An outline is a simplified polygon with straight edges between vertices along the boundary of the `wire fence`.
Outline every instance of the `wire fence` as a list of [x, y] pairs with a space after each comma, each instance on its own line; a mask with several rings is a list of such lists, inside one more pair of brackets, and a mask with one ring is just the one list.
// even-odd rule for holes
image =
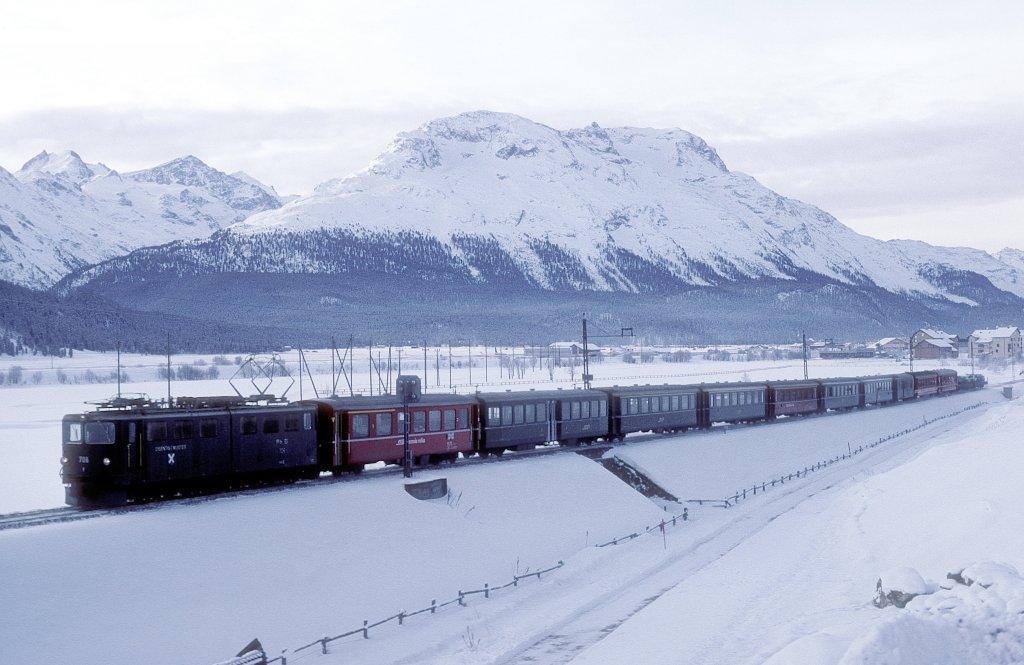
[[757, 495], [759, 491], [763, 493], [770, 489], [796, 479], [804, 478], [811, 473], [827, 468], [841, 461], [851, 459], [855, 456], [889, 441], [912, 433], [941, 420], [946, 419], [983, 406], [986, 402], [982, 401], [931, 419], [925, 417], [920, 424], [897, 431], [881, 437], [875, 441], [853, 448], [848, 442], [848, 452], [820, 461], [789, 474], [782, 474], [777, 477], [738, 491], [734, 495], [719, 499], [695, 499], [689, 501], [702, 504], [707, 503], [727, 508], [736, 504], [740, 501]]
[[[301, 654], [315, 652], [315, 647], [319, 647], [319, 654], [329, 654], [328, 647], [332, 642], [356, 636], [369, 640], [371, 630], [393, 623], [402, 627], [406, 620], [421, 615], [434, 615], [439, 611], [455, 605], [465, 607], [468, 599], [475, 596], [482, 596], [488, 600], [493, 594], [512, 588], [518, 588], [520, 583], [531, 578], [542, 579], [542, 576], [555, 572], [564, 566], [564, 562], [560, 560], [555, 565], [539, 570], [513, 576], [512, 580], [504, 584], [496, 585], [485, 583], [482, 588], [458, 591], [456, 596], [444, 602], [431, 600], [430, 605], [414, 611], [401, 610], [395, 614], [375, 621], [364, 620], [362, 626], [331, 636], [325, 636], [298, 647], [289, 652], [297, 657]], [[635, 532], [595, 545], [599, 548], [620, 544], [631, 541], [645, 534], [665, 534], [667, 528], [676, 526], [689, 520], [688, 509], [684, 508], [682, 513], [662, 520], [658, 523]], [[279, 656], [271, 659], [261, 650], [217, 665], [268, 665], [275, 663], [288, 664], [289, 654], [287, 649]]]

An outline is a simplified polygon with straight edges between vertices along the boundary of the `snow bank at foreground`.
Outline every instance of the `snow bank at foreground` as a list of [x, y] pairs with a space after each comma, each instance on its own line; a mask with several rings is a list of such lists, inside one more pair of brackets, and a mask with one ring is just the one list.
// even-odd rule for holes
[[855, 641], [841, 660], [839, 665], [877, 665], [927, 663], [931, 665], [961, 665], [965, 663], [1022, 663], [1024, 658], [1024, 580], [1013, 566], [984, 562], [950, 574], [938, 590], [918, 596], [901, 611], [887, 612], [886, 617]]

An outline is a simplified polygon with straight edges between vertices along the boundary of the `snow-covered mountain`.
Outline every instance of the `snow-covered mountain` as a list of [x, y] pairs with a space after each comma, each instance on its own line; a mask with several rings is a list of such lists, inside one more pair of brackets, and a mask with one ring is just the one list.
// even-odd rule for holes
[[[612, 319], [650, 321], [652, 326], [678, 331], [679, 311], [698, 312], [687, 324], [693, 338], [718, 333], [760, 339], [772, 330], [788, 334], [813, 320], [830, 330], [877, 336], [926, 322], [967, 329], [1018, 316], [1024, 303], [1024, 268], [978, 250], [936, 247], [911, 241], [882, 242], [856, 233], [817, 207], [779, 195], [745, 174], [731, 172], [705, 140], [683, 130], [587, 127], [562, 131], [511, 114], [476, 112], [436, 120], [400, 136], [364, 171], [320, 185], [312, 194], [252, 215], [206, 238], [147, 248], [68, 275], [57, 287], [62, 296], [83, 288], [131, 307], [172, 306], [189, 289], [225, 300], [211, 311], [237, 319], [253, 315], [237, 303], [262, 301], [273, 290], [305, 304], [344, 303], [352, 310], [338, 315], [343, 321], [379, 305], [381, 289], [388, 290], [391, 306], [407, 315], [411, 334], [453, 328], [460, 335], [481, 322], [481, 308], [493, 330], [529, 329], [522, 311], [543, 311], [552, 330], [580, 310], [603, 312]], [[138, 184], [193, 183], [188, 163], [122, 177]], [[449, 309], [420, 310], [424, 303], [435, 303], [438, 288], [472, 290], [477, 301], [451, 300]], [[311, 304], [303, 321], [318, 330], [338, 319], [314, 321]], [[278, 308], [273, 315], [281, 327], [291, 325], [296, 318]], [[116, 173], [91, 178], [83, 189], [92, 192]], [[490, 311], [498, 294], [506, 306], [500, 313]], [[387, 335], [396, 328], [372, 318]]]
[[540, 287], [625, 291], [648, 291], [660, 281], [696, 285], [762, 278], [794, 280], [807, 272], [848, 285], [876, 285], [886, 290], [971, 304], [983, 295], [963, 283], [962, 270], [986, 277], [998, 289], [1024, 297], [1024, 271], [978, 250], [935, 248], [922, 243], [884, 242], [855, 233], [821, 209], [774, 193], [745, 174], [730, 172], [712, 147], [700, 138], [682, 130], [586, 127], [562, 132], [511, 114], [477, 112], [436, 120], [402, 135], [374, 162], [360, 173], [320, 185], [314, 193], [279, 209], [252, 216], [228, 232], [234, 236], [341, 231], [368, 240], [415, 232], [437, 242], [466, 273], [481, 280], [494, 271], [495, 261]]
[[71, 271], [144, 247], [180, 240], [205, 237], [256, 212], [279, 208], [281, 203], [271, 189], [250, 179], [244, 180], [217, 171], [191, 155], [150, 169], [120, 174], [101, 164], [89, 164], [73, 151], [52, 154], [44, 151], [30, 160], [14, 175], [0, 168], [0, 279], [35, 288], [47, 287]]

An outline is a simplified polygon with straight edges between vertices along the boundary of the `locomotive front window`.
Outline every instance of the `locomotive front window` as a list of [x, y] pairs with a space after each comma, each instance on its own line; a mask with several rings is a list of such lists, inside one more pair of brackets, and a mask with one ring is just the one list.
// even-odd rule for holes
[[66, 439], [69, 443], [82, 443], [82, 427], [81, 423], [74, 422], [72, 423], [68, 423], [68, 427]]
[[85, 423], [83, 442], [87, 444], [110, 444], [114, 443], [115, 435], [115, 426], [113, 422], [102, 421], [98, 422], [91, 422]]

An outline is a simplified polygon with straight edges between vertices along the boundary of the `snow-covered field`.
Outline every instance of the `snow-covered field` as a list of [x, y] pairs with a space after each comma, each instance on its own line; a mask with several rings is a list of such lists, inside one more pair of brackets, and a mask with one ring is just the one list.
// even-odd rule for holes
[[[646, 499], [593, 461], [571, 453], [417, 471], [417, 478], [445, 476], [452, 491], [448, 500], [417, 501], [404, 492], [400, 474], [370, 474], [353, 482], [300, 486], [257, 496], [237, 496], [69, 523], [0, 532], [0, 641], [7, 663], [211, 664], [228, 658], [257, 636], [272, 657], [286, 650], [287, 663], [761, 663], [805, 665], [820, 663], [1007, 663], [1024, 661], [1024, 585], [1014, 569], [1024, 570], [1024, 489], [1017, 477], [1024, 409], [994, 388], [889, 408], [672, 437], [632, 437], [615, 451], [685, 502], [667, 506]], [[114, 386], [54, 382], [60, 365], [68, 378], [91, 367], [98, 376], [113, 369], [113, 355], [78, 353], [73, 359], [0, 358], [0, 372], [15, 364], [43, 378], [0, 390], [0, 514], [60, 505], [64, 494], [58, 478], [59, 418], [114, 393]], [[597, 384], [686, 382], [798, 377], [804, 372], [800, 361], [628, 365], [609, 360], [593, 367]], [[460, 592], [504, 585], [515, 577], [556, 565], [563, 567], [491, 594], [369, 630], [369, 639], [355, 636], [296, 652], [298, 647], [395, 615], [450, 601]], [[165, 396], [168, 384], [154, 379], [161, 359], [124, 357], [128, 391]], [[870, 374], [907, 369], [889, 361], [811, 361], [811, 377]], [[877, 579], [929, 592], [902, 609], [873, 607]], [[640, 531], [685, 508], [690, 520], [615, 546], [596, 548], [595, 544]], [[171, 383], [172, 394], [230, 394], [223, 371], [219, 380]], [[687, 499], [720, 499], [764, 481], [769, 488], [728, 508], [688, 503]], [[772, 488], [771, 480], [864, 447], [858, 454]], [[480, 366], [453, 370], [451, 382], [465, 392], [482, 383]], [[983, 582], [969, 586], [945, 582], [946, 575], [976, 563], [964, 576]], [[541, 367], [515, 380], [544, 386], [550, 373]], [[330, 383], [329, 374], [304, 383], [305, 397]], [[429, 366], [428, 391], [449, 377]], [[994, 385], [1011, 380], [1006, 370], [987, 374]], [[883, 436], [912, 428], [916, 430], [870, 448]], [[571, 388], [567, 369], [557, 368], [555, 377]], [[406, 355], [404, 372], [422, 373]], [[355, 383], [370, 384], [365, 370]]]

